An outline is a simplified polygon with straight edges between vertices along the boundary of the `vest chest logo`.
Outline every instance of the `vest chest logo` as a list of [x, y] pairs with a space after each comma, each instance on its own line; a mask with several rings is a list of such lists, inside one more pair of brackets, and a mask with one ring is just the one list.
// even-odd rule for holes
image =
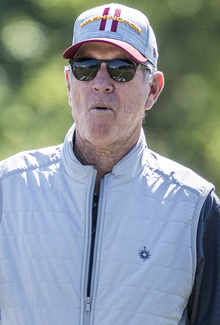
[[140, 259], [144, 262], [145, 262], [145, 261], [150, 259], [151, 255], [149, 251], [149, 250], [146, 249], [146, 247], [142, 247], [144, 248], [140, 249], [138, 254]]

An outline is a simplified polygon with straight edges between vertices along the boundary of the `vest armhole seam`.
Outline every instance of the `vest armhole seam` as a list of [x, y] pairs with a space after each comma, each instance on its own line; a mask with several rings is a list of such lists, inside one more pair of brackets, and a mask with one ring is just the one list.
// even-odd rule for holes
[[203, 205], [209, 194], [214, 188], [214, 187], [210, 182], [207, 187], [204, 190], [200, 197], [199, 197], [194, 210], [192, 223], [191, 226], [191, 235], [192, 255], [192, 264], [193, 268], [192, 273], [192, 279], [194, 282], [196, 272], [197, 260], [197, 242], [198, 226], [202, 209]]

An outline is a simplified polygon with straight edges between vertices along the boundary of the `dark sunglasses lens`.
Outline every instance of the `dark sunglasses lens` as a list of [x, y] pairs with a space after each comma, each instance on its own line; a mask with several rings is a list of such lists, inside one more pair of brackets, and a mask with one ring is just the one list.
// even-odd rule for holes
[[133, 79], [135, 75], [136, 71], [136, 66], [134, 62], [130, 60], [126, 60], [114, 59], [116, 60], [111, 60], [108, 66], [108, 70], [111, 77], [115, 80], [119, 82], [127, 82]]
[[81, 81], [88, 81], [94, 79], [98, 71], [98, 64], [96, 60], [92, 59], [78, 59], [71, 62], [71, 65], [73, 73], [76, 78], [77, 79]]

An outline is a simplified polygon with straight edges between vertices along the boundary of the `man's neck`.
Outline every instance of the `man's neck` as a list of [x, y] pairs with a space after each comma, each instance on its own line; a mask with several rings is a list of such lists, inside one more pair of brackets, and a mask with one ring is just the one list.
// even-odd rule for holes
[[100, 148], [95, 146], [91, 143], [86, 141], [80, 141], [80, 139], [75, 137], [74, 140], [73, 149], [76, 157], [81, 164], [93, 166], [97, 171], [95, 186], [95, 192], [99, 194], [100, 186], [100, 181], [106, 174], [110, 173], [115, 165], [124, 157], [128, 154], [135, 145], [139, 139], [137, 139], [130, 141], [130, 139], [125, 143], [118, 144], [117, 146], [108, 147]]

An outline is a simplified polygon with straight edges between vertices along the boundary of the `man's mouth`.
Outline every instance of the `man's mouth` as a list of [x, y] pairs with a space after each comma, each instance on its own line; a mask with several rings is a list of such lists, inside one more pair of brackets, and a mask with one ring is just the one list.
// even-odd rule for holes
[[97, 112], [101, 112], [99, 113], [104, 112], [102, 113], [107, 112], [105, 113], [109, 112], [113, 112], [113, 109], [111, 107], [101, 106], [93, 106], [91, 109], [95, 112], [96, 111]]

